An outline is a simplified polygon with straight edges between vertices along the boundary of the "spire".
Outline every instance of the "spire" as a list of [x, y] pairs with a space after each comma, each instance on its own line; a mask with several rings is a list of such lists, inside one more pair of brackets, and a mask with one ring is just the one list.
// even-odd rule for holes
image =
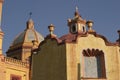
[[33, 29], [34, 27], [34, 22], [31, 17], [32, 16], [32, 12], [30, 12], [29, 15], [29, 20], [27, 22], [27, 29]]
[[75, 13], [74, 14], [75, 18], [81, 17], [78, 10], [78, 7], [76, 5]]
[[76, 5], [76, 12], [78, 12], [78, 7]]
[[30, 20], [32, 16], [32, 12], [30, 12], [29, 15], [30, 16], [29, 18]]

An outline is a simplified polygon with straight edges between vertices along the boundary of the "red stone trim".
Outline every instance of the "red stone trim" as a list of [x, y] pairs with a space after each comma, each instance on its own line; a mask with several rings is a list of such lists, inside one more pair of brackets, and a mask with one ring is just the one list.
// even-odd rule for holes
[[98, 50], [99, 49], [94, 49], [90, 50], [92, 49], [86, 49], [88, 50], [83, 50], [83, 55], [88, 57], [95, 56], [103, 55], [103, 52]]
[[[83, 56], [91, 57], [94, 56], [100, 56], [100, 62], [103, 62], [99, 64], [101, 65], [100, 66], [102, 70], [102, 72], [101, 70], [102, 74], [101, 78], [105, 79], [106, 77], [106, 72], [105, 65], [104, 52], [102, 50], [96, 49], [86, 49], [88, 50], [83, 50], [83, 54], [82, 52]], [[91, 79], [93, 78], [88, 78], [90, 79]], [[83, 78], [86, 79], [87, 79], [87, 78]], [[84, 65], [84, 64], [83, 63], [83, 65]], [[95, 78], [94, 77], [94, 79], [95, 79]]]
[[[60, 39], [66, 43], [77, 43], [77, 38], [80, 37], [87, 37], [89, 33], [90, 34], [91, 34], [95, 36], [96, 37], [102, 38], [104, 41], [106, 46], [119, 46], [119, 44], [117, 42], [113, 43], [108, 41], [107, 38], [102, 35], [98, 34], [95, 32], [87, 32], [85, 33], [72, 34], [68, 34], [61, 37]], [[71, 40], [70, 42], [70, 38], [72, 38]], [[75, 37], [72, 37], [73, 36]]]
[[104, 40], [106, 45], [109, 46], [118, 46], [118, 44], [116, 43], [109, 42], [105, 36], [98, 34], [95, 32], [88, 32], [88, 34], [92, 34], [96, 37], [102, 38]]
[[83, 32], [85, 33], [71, 34], [70, 33], [59, 38], [55, 37], [57, 36], [51, 35], [50, 34], [48, 35], [47, 36], [40, 44], [38, 48], [45, 43], [46, 43], [47, 39], [55, 40], [57, 43], [59, 45], [67, 43], [77, 43], [77, 38], [80, 37], [87, 37], [89, 33], [90, 34], [91, 34], [95, 36], [96, 37], [102, 38], [104, 41], [106, 46], [119, 46], [119, 44], [117, 43], [112, 43], [107, 40], [107, 38], [101, 35], [96, 33], [97, 32]]

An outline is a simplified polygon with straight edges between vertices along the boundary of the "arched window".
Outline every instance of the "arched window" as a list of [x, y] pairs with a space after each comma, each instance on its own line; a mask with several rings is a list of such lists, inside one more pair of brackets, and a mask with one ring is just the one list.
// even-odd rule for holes
[[83, 25], [82, 29], [83, 27], [83, 32], [85, 32], [85, 27]]
[[70, 29], [70, 32], [74, 34], [77, 33], [77, 28], [78, 30], [77, 25], [78, 24], [73, 24]]
[[83, 78], [106, 78], [105, 64], [104, 55], [103, 51], [101, 51], [97, 49], [91, 49], [93, 50], [88, 49], [87, 50], [83, 50], [83, 57], [84, 61], [83, 59], [84, 63], [83, 61], [84, 64], [81, 64], [84, 66], [84, 70], [82, 71], [84, 71]]

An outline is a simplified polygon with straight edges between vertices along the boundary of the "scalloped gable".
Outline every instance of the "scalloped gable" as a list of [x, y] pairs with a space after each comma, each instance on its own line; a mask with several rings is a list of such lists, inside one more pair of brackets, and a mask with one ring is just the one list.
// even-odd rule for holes
[[59, 45], [67, 43], [77, 43], [77, 38], [84, 37], [88, 37], [88, 34], [94, 35], [96, 38], [100, 38], [104, 41], [106, 46], [118, 46], [119, 44], [117, 42], [113, 43], [108, 41], [107, 38], [102, 35], [98, 34], [95, 32], [85, 32], [87, 33], [75, 34], [71, 34], [71, 33], [61, 36], [63, 37], [58, 38], [54, 35], [47, 35], [44, 40], [40, 43], [39, 47], [40, 49], [40, 45], [41, 46], [45, 43], [46, 43], [48, 39], [55, 40], [58, 46]]
[[38, 48], [39, 50], [40, 46], [41, 46], [46, 43], [48, 39], [52, 39], [50, 40], [54, 41], [52, 40], [56, 41], [57, 45], [63, 44], [62, 40], [58, 38], [54, 35], [50, 35], [50, 34], [45, 37], [45, 38], [40, 44]]
[[71, 33], [61, 36], [63, 37], [58, 38], [61, 40], [62, 40], [63, 43], [63, 41], [69, 43], [71, 43], [75, 42], [73, 43], [77, 42], [77, 38], [80, 37], [88, 37], [88, 34], [91, 34], [95, 36], [96, 37], [100, 38], [104, 40], [106, 46], [118, 46], [119, 45], [116, 41], [115, 43], [109, 42], [105, 36], [98, 34], [95, 32], [85, 32], [87, 33], [75, 34], [69, 34]]

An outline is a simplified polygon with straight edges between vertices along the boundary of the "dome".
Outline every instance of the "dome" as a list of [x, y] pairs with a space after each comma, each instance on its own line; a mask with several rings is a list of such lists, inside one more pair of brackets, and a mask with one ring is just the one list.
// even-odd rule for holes
[[25, 30], [25, 31], [21, 33], [17, 36], [16, 37], [13, 42], [12, 45], [15, 45], [21, 43], [28, 42], [32, 42], [34, 40], [38, 41], [38, 43], [39, 43], [44, 40], [43, 36], [35, 30], [29, 29]]
[[11, 46], [22, 43], [31, 42], [35, 40], [36, 41], [39, 43], [44, 40], [44, 37], [34, 29], [34, 24], [32, 20], [30, 20], [32, 19], [28, 20], [26, 29], [21, 33], [17, 36], [16, 37], [11, 45]]
[[42, 41], [44, 40], [44, 37], [34, 29], [34, 23], [32, 19], [29, 19], [26, 23], [26, 29], [18, 35], [16, 36], [9, 48], [7, 52], [6, 53], [8, 57], [10, 57], [18, 59], [23, 61], [24, 62], [29, 59], [31, 55], [31, 51], [37, 49], [39, 45], [41, 42]]

